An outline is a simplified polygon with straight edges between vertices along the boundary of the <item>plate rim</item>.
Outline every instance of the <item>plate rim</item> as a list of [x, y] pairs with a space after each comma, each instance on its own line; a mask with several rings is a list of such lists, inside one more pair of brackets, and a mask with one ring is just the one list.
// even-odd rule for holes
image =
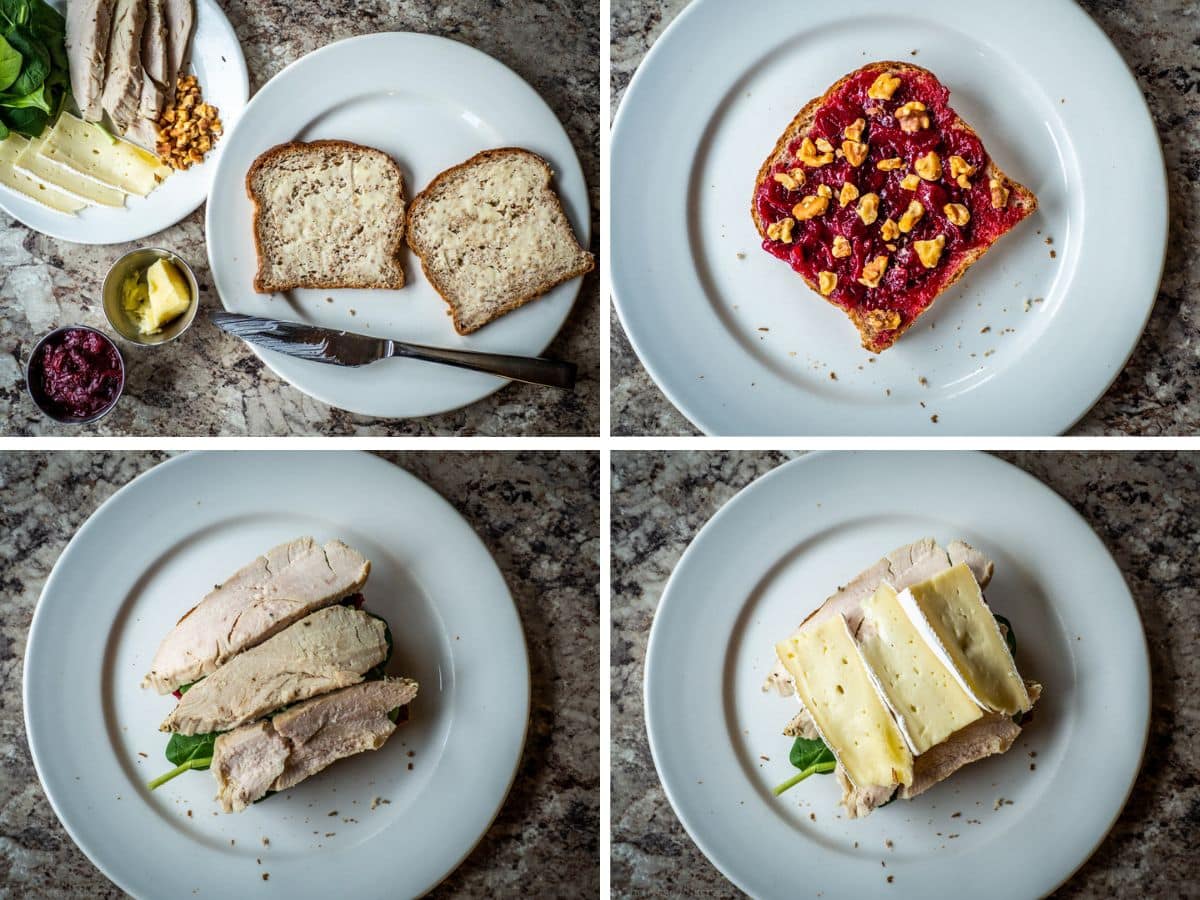
[[[312, 59], [352, 43], [392, 39], [417, 40], [446, 48], [451, 52], [466, 52], [502, 69], [539, 103], [557, 127], [571, 155], [561, 162], [562, 170], [555, 173], [557, 183], [567, 174], [578, 175], [582, 188], [579, 228], [572, 222], [572, 229], [581, 246], [590, 247], [592, 236], [592, 208], [590, 188], [575, 146], [561, 119], [537, 89], [506, 63], [471, 44], [442, 35], [408, 30], [388, 30], [344, 37], [318, 47], [292, 61], [263, 84], [245, 106], [234, 130], [249, 118], [259, 100], [273, 84]], [[512, 379], [493, 377], [494, 383], [484, 392], [437, 410], [404, 415], [382, 415], [360, 406], [346, 406], [334, 401], [329, 391], [304, 389], [276, 368], [274, 354], [250, 343], [250, 349], [275, 377], [293, 389], [327, 406], [357, 415], [386, 420], [422, 419], [454, 412], [482, 401], [512, 383]], [[532, 355], [541, 355], [561, 333], [580, 298], [585, 274], [555, 287], [573, 286], [572, 295], [552, 333]], [[207, 203], [204, 224], [206, 253], [216, 292], [223, 309], [235, 312], [217, 287], [217, 263], [212, 242], [213, 204]], [[213, 173], [213, 185], [224, 173], [223, 155]], [[415, 268], [422, 268], [414, 252]], [[414, 184], [410, 189], [415, 198], [417, 191]]]
[[[77, 552], [101, 519], [101, 513], [115, 505], [119, 499], [137, 490], [136, 485], [144, 480], [164, 477], [163, 473], [199, 458], [213, 458], [221, 455], [221, 451], [189, 450], [161, 461], [135, 476], [115, 491], [90, 513], [60, 552], [47, 576], [30, 621], [23, 658], [21, 699], [24, 736], [41, 790], [59, 822], [75, 845], [110, 883], [137, 897], [125, 880], [116, 878], [112, 868], [80, 839], [79, 831], [64, 813], [64, 803], [49, 788], [37, 748], [39, 739], [31, 727], [31, 668], [38, 651], [34, 650], [40, 622], [45, 619], [43, 602], [61, 575], [61, 565], [72, 551]], [[523, 622], [508, 581], [495, 558], [470, 521], [439, 491], [407, 468], [364, 450], [348, 450], [340, 452], [341, 457], [368, 461], [367, 465], [409, 484], [418, 491], [423, 491], [440, 504], [465, 528], [493, 570], [508, 600], [507, 611], [511, 612], [522, 653], [513, 655], [519, 663], [524, 684], [520, 736], [504, 788], [498, 795], [485, 823], [467, 844], [461, 855], [432, 882], [421, 889], [422, 894], [429, 892], [456, 871], [486, 837], [507, 802], [525, 755], [532, 709], [532, 674]], [[288, 459], [311, 458], [320, 452], [261, 450], [224, 454], [233, 458], [268, 457], [286, 454]]]
[[[1085, 12], [1069, 0], [1060, 0], [1057, 9], [1075, 17], [1084, 29], [1090, 29], [1093, 39], [1098, 36], [1119, 63], [1119, 70], [1133, 87], [1137, 97], [1138, 111], [1153, 138], [1154, 157], [1150, 162], [1147, 180], [1154, 180], [1154, 194], [1161, 198], [1153, 224], [1156, 235], [1161, 235], [1152, 288], [1135, 332], [1131, 331], [1127, 348], [1113, 371], [1094, 392], [1093, 397], [1068, 416], [1056, 416], [1054, 434], [1065, 434], [1086, 416], [1103, 398], [1125, 369], [1140, 343], [1157, 303], [1165, 268], [1170, 230], [1170, 191], [1165, 156], [1156, 123], [1131, 67], [1108, 34]], [[672, 406], [694, 427], [707, 436], [740, 435], [783, 435], [788, 432], [770, 428], [757, 428], [753, 431], [719, 427], [729, 419], [710, 404], [685, 402], [685, 379], [667, 373], [668, 367], [646, 353], [648, 343], [629, 326], [636, 303], [622, 301], [622, 294], [633, 295], [635, 290], [619, 284], [619, 266], [610, 267], [611, 300], [621, 326], [640, 364]], [[616, 157], [625, 122], [631, 117], [629, 99], [643, 82], [652, 81], [653, 76], [646, 73], [657, 66], [657, 57], [681, 23], [713, 4], [704, 0], [692, 0], [668, 25], [644, 54], [623, 94], [612, 124], [610, 143], [610, 168]], [[954, 435], [1023, 433], [1029, 429], [985, 429], [957, 430]], [[875, 428], [855, 431], [868, 436], [889, 432], [918, 434], [915, 429], [907, 426], [899, 430]], [[815, 431], [797, 430], [796, 434], [835, 434], [836, 430], [823, 428]], [[1093, 390], [1086, 390], [1080, 396], [1093, 394]]]
[[[83, 246], [109, 246], [144, 239], [179, 224], [207, 201], [213, 175], [220, 158], [220, 141], [212, 159], [205, 161], [212, 164], [204, 183], [204, 189], [192, 205], [190, 200], [179, 216], [169, 223], [155, 225], [147, 231], [141, 225], [127, 233], [122, 230], [116, 238], [96, 232], [110, 228], [106, 223], [96, 223], [92, 234], [84, 236], [70, 236], [54, 223], [76, 221], [79, 217], [53, 217], [50, 229], [36, 228], [15, 212], [8, 202], [11, 192], [0, 190], [0, 210], [28, 229], [52, 239]], [[236, 53], [223, 62], [234, 64], [240, 75], [240, 99], [238, 108], [231, 113], [235, 117], [234, 126], [248, 105], [249, 97], [249, 74], [242, 47], [236, 31], [221, 6], [214, 0], [197, 0], [197, 13], [202, 5], [207, 11], [207, 15], [220, 16], [214, 21], [232, 37]], [[67, 0], [59, 0], [65, 8]]]
[[[694, 845], [717, 871], [739, 890], [750, 893], [750, 885], [727, 867], [724, 853], [711, 853], [712, 846], [708, 840], [699, 836], [698, 824], [681, 813], [676, 794], [669, 785], [660, 761], [665, 752], [657, 749], [653, 719], [651, 667], [656, 648], [664, 642], [660, 615], [687, 560], [700, 553], [701, 536], [716, 533], [716, 522], [735, 506], [747, 503], [746, 495], [762, 494], [761, 484], [788, 472], [794, 474], [797, 468], [834, 457], [860, 456], [864, 451], [816, 450], [779, 464], [750, 481], [717, 508], [690, 540], [672, 569], [654, 610], [642, 668], [642, 721], [656, 776], [672, 813]], [[986, 461], [998, 471], [1005, 471], [1066, 511], [1097, 544], [1117, 575], [1124, 596], [1138, 625], [1139, 663], [1146, 673], [1146, 690], [1141, 699], [1143, 724], [1135, 763], [1112, 814], [1088, 850], [1058, 883], [1046, 889], [1051, 893], [1064, 885], [1093, 858], [1120, 818], [1139, 780], [1147, 746], [1152, 718], [1153, 692], [1153, 675], [1148, 642], [1137, 603], [1124, 572], [1107, 546], [1084, 516], [1049, 484], [1011, 462], [984, 451], [940, 451], [942, 456]], [[887, 455], [927, 456], [933, 451], [898, 451]]]

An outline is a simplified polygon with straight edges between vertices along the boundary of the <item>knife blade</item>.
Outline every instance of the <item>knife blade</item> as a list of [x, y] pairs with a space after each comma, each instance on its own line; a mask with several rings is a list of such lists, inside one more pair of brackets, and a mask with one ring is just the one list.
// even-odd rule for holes
[[320, 327], [313, 325], [219, 311], [209, 314], [216, 327], [257, 346], [302, 359], [341, 366], [358, 367], [386, 358], [399, 357], [414, 359], [482, 372], [513, 380], [571, 390], [576, 379], [576, 366], [572, 363], [537, 357], [525, 357], [447, 348], [439, 348]]

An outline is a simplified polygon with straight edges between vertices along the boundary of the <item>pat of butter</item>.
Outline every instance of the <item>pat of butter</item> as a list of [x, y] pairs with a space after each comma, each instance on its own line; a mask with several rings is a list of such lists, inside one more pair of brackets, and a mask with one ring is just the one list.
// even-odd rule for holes
[[156, 156], [129, 142], [113, 138], [97, 126], [64, 112], [44, 142], [40, 153], [48, 160], [64, 165], [77, 173], [100, 183], [127, 193], [146, 196], [172, 171], [160, 162]]
[[28, 140], [22, 136], [11, 132], [8, 137], [0, 142], [0, 184], [54, 211], [73, 215], [88, 205], [76, 197], [67, 194], [26, 173], [17, 171], [15, 167], [16, 161], [29, 144]]
[[[160, 259], [150, 266], [146, 273], [149, 309], [144, 319], [143, 333], [156, 333], [189, 309], [192, 301], [190, 287], [180, 271], [169, 261]], [[146, 332], [144, 326], [148, 326], [153, 330]]]

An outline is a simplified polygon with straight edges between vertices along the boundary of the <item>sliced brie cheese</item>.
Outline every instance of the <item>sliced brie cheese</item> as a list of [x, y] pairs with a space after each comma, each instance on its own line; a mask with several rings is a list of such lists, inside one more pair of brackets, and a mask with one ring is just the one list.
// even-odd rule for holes
[[48, 132], [31, 141], [16, 160], [15, 167], [17, 171], [49, 184], [87, 203], [112, 207], [123, 207], [125, 202], [125, 194], [121, 191], [88, 178], [63, 165], [53, 162], [40, 153], [48, 136]]
[[857, 787], [910, 785], [913, 777], [913, 757], [896, 723], [878, 693], [844, 618], [838, 614], [776, 645], [777, 657], [795, 680], [797, 694], [812, 717], [821, 736], [844, 768], [849, 778]]
[[146, 196], [170, 173], [170, 169], [162, 164], [155, 155], [129, 142], [111, 137], [99, 127], [64, 112], [45, 140], [41, 152], [44, 157], [54, 162], [63, 164], [77, 173], [100, 183], [127, 193]]
[[71, 196], [44, 182], [25, 173], [17, 171], [15, 167], [16, 161], [28, 145], [28, 140], [22, 136], [11, 132], [8, 137], [0, 142], [0, 184], [52, 210], [66, 214], [74, 214], [88, 205], [76, 197]]
[[864, 619], [858, 635], [858, 642], [864, 660], [901, 729], [914, 755], [919, 755], [945, 740], [949, 735], [982, 717], [984, 711], [965, 692], [952, 672], [922, 636], [899, 604], [896, 590], [885, 582], [862, 604]]
[[985, 709], [1010, 715], [1030, 710], [1031, 706], [1029, 696], [996, 620], [984, 601], [979, 585], [968, 566], [961, 564], [901, 592], [897, 600], [912, 622], [949, 667], [964, 690]]

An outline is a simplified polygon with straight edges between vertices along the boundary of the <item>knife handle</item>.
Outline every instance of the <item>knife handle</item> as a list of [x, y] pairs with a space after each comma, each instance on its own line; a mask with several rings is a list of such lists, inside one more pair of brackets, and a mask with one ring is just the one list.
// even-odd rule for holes
[[391, 355], [443, 364], [494, 375], [517, 381], [553, 387], [564, 390], [572, 390], [575, 384], [577, 367], [574, 363], [534, 357], [527, 357], [445, 348], [438, 348], [393, 341]]

